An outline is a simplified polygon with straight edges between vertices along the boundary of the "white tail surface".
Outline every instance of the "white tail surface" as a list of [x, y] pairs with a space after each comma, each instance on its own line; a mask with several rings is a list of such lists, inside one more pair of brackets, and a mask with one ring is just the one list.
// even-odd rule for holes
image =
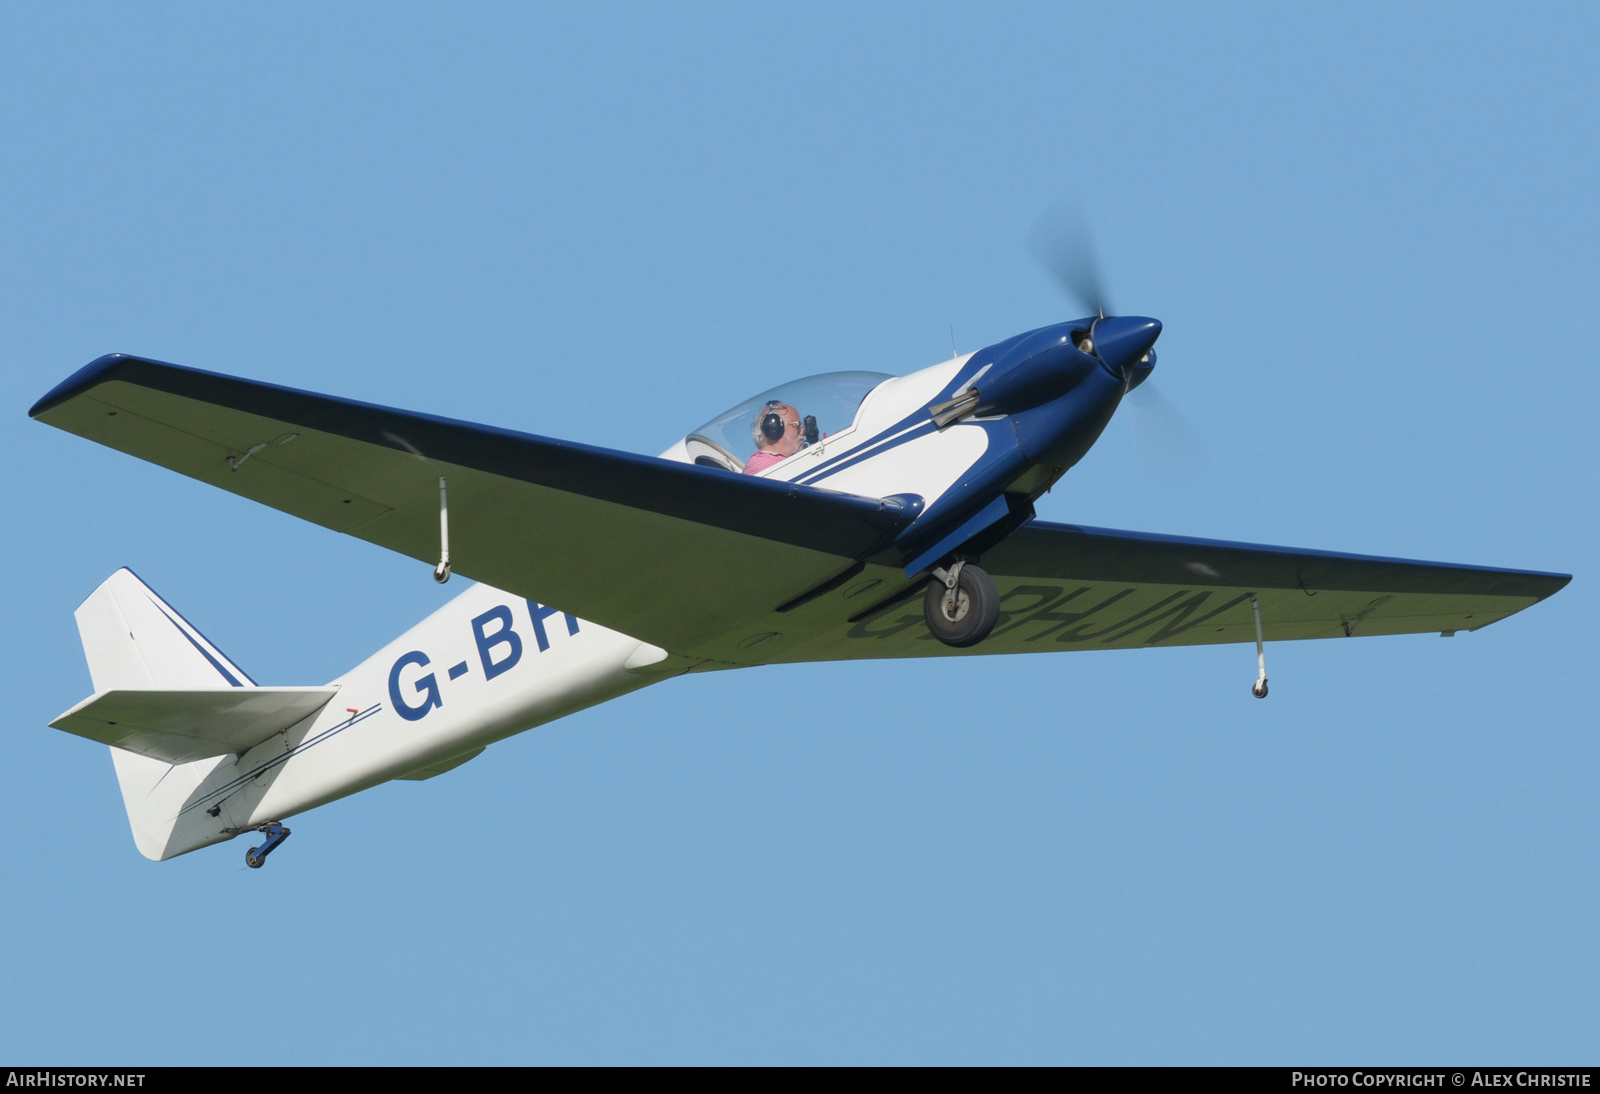
[[172, 765], [227, 755], [238, 756], [317, 713], [338, 692], [337, 688], [224, 687], [198, 690], [126, 689], [98, 692], [50, 723], [52, 727]]
[[223, 686], [254, 687], [254, 681], [126, 567], [111, 575], [75, 612], [95, 692], [122, 689], [196, 689]]
[[[254, 681], [126, 567], [103, 582], [75, 613], [95, 693], [130, 689], [210, 689], [220, 687], [254, 688]], [[136, 845], [146, 858], [164, 859], [182, 803], [221, 760], [211, 759], [176, 765], [111, 746], [111, 752]]]

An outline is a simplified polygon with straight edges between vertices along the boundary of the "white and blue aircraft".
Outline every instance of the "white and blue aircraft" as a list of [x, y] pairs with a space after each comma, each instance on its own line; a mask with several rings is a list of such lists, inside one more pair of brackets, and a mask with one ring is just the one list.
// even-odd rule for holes
[[1408, 561], [1037, 522], [1033, 503], [1093, 446], [1126, 394], [1151, 375], [1161, 323], [1150, 318], [1102, 315], [1040, 328], [902, 377], [863, 371], [818, 375], [763, 392], [718, 415], [654, 458], [335, 398], [115, 353], [92, 362], [37, 402], [31, 417], [327, 527], [433, 564], [438, 581], [457, 571], [477, 584], [345, 674], [321, 687], [262, 687], [128, 569], [113, 573], [75, 613], [95, 692], [50, 724], [109, 746], [138, 850], [158, 861], [260, 830], [266, 837], [245, 856], [256, 867], [288, 836], [285, 818], [391, 779], [426, 780], [472, 760], [494, 742], [617, 696], [689, 672], [792, 662], [1256, 642], [1258, 698], [1268, 693], [1262, 641], [1477, 630], [1554, 594], [1568, 575]]

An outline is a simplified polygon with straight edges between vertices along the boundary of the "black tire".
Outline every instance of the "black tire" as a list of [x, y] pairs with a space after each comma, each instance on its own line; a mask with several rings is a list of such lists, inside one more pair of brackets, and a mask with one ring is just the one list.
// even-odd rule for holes
[[256, 848], [251, 848], [246, 852], [245, 860], [248, 867], [253, 868], [261, 868], [264, 864], [264, 857], [257, 857], [255, 854]]
[[987, 573], [975, 565], [964, 565], [958, 576], [954, 617], [946, 610], [946, 585], [937, 578], [931, 579], [925, 594], [924, 605], [925, 620], [931, 633], [947, 645], [958, 648], [970, 647], [983, 641], [993, 629], [999, 614], [999, 598], [996, 586]]

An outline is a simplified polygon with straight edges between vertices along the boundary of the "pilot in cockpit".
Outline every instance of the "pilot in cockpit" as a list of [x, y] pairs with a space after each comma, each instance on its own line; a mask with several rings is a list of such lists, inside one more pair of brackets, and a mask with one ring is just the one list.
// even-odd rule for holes
[[793, 406], [774, 400], [766, 403], [752, 424], [752, 432], [757, 451], [747, 460], [743, 470], [745, 474], [758, 474], [801, 450], [808, 440], [807, 432], [816, 429], [811, 422], [802, 423], [797, 410]]

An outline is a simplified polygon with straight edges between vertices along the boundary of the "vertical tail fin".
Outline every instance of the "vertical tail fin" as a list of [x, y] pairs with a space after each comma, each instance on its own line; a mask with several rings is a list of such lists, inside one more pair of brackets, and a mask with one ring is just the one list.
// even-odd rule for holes
[[[95, 692], [119, 689], [175, 689], [255, 686], [254, 681], [133, 573], [124, 567], [107, 579], [74, 612]], [[175, 792], [179, 801], [219, 761], [205, 760], [177, 766], [114, 747], [110, 749], [136, 844], [146, 858], [163, 859], [176, 819], [171, 806]]]
[[227, 686], [254, 686], [254, 681], [135, 575], [124, 567], [105, 580], [76, 611], [75, 615], [96, 693], [117, 688], [155, 688], [176, 689]]

